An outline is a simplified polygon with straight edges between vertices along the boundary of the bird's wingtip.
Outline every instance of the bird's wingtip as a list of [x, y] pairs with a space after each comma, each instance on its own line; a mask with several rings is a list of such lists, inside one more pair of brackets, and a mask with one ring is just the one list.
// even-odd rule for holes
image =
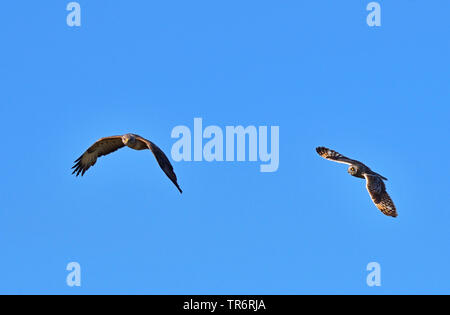
[[324, 156], [324, 155], [329, 149], [325, 147], [321, 146], [317, 147], [316, 146], [316, 151], [320, 156]]

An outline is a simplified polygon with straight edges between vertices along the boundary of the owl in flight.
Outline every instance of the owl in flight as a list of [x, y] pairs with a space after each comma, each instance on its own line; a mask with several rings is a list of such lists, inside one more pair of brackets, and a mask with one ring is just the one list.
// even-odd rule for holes
[[397, 213], [396, 208], [392, 200], [386, 190], [386, 188], [383, 180], [387, 180], [388, 179], [372, 171], [369, 167], [358, 161], [350, 159], [342, 155], [337, 152], [324, 147], [317, 147], [316, 150], [319, 155], [326, 159], [336, 162], [351, 165], [348, 169], [349, 174], [355, 177], [366, 179], [366, 187], [370, 195], [373, 202], [382, 213], [388, 216], [397, 217]]
[[150, 141], [140, 136], [133, 134], [128, 134], [121, 136], [114, 136], [102, 138], [96, 142], [81, 156], [74, 162], [76, 164], [71, 168], [74, 169], [73, 174], [83, 176], [88, 169], [96, 163], [97, 158], [111, 153], [125, 146], [135, 150], [143, 150], [148, 149], [152, 151], [160, 167], [181, 193], [183, 193], [177, 182], [177, 178], [174, 172], [171, 164], [167, 157], [160, 148]]

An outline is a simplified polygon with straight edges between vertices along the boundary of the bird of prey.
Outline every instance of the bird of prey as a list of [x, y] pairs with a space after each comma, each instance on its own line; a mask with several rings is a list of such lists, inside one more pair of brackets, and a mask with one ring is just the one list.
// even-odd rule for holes
[[349, 174], [355, 177], [366, 179], [366, 187], [370, 195], [373, 202], [382, 213], [388, 216], [397, 217], [397, 213], [396, 208], [392, 200], [386, 190], [386, 188], [383, 180], [388, 180], [379, 174], [372, 171], [369, 167], [358, 161], [346, 157], [333, 150], [323, 147], [317, 147], [316, 150], [319, 155], [326, 159], [351, 166], [347, 169]]
[[127, 134], [122, 136], [114, 136], [102, 138], [100, 139], [87, 149], [88, 150], [74, 162], [76, 164], [71, 168], [74, 169], [73, 174], [79, 175], [83, 176], [88, 169], [96, 163], [97, 158], [111, 153], [125, 146], [135, 150], [143, 150], [148, 149], [152, 151], [160, 167], [181, 193], [183, 193], [177, 182], [177, 178], [174, 172], [171, 164], [167, 157], [160, 148], [150, 141], [136, 134]]

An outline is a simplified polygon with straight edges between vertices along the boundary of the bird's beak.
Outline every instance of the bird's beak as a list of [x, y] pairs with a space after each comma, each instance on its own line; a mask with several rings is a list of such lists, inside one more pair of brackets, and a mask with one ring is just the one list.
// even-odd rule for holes
[[127, 144], [129, 139], [127, 138], [125, 139], [124, 140], [125, 144]]

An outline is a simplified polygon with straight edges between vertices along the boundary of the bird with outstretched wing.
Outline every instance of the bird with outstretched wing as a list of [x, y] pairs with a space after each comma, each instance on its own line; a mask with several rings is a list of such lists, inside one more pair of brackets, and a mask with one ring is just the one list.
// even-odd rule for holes
[[386, 190], [385, 182], [383, 181], [388, 179], [379, 174], [374, 172], [364, 164], [356, 160], [354, 160], [344, 156], [337, 152], [324, 147], [317, 147], [316, 150], [318, 154], [324, 158], [332, 161], [349, 165], [348, 172], [352, 176], [364, 179], [366, 180], [366, 187], [373, 202], [382, 213], [388, 216], [394, 217], [398, 216], [395, 205]]
[[127, 134], [122, 136], [114, 136], [102, 138], [97, 141], [90, 147], [86, 150], [84, 154], [77, 159], [72, 169], [74, 169], [72, 174], [83, 176], [88, 169], [95, 164], [98, 158], [99, 157], [107, 155], [125, 146], [135, 150], [150, 150], [154, 155], [160, 167], [181, 193], [183, 193], [177, 182], [177, 177], [174, 172], [171, 164], [167, 157], [160, 148], [150, 141], [138, 135], [132, 134]]

